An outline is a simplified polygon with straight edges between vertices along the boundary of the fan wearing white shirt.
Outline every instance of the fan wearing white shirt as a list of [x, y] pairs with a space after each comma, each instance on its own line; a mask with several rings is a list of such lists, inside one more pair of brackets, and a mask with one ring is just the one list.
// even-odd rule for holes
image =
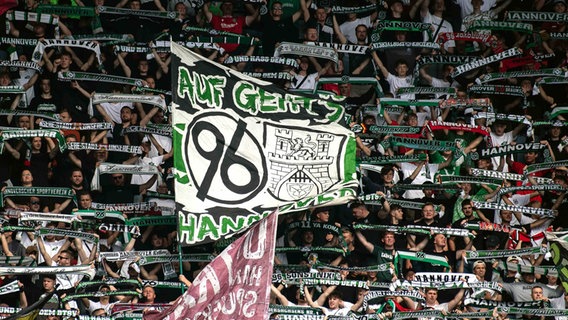
[[[348, 302], [343, 301], [342, 296], [340, 291], [336, 290], [336, 286], [329, 286], [320, 296], [314, 303], [312, 296], [307, 287], [304, 287], [304, 294], [307, 301], [310, 306], [314, 308], [318, 308], [322, 309], [325, 315], [343, 316], [347, 316], [350, 312], [358, 310], [361, 306], [363, 300], [361, 299], [355, 304]], [[328, 303], [328, 308], [322, 306], [326, 298]]]

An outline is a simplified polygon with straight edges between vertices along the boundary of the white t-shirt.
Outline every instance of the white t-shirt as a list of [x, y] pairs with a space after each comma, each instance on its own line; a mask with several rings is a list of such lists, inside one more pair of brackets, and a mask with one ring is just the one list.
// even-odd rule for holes
[[317, 72], [304, 76], [297, 74], [294, 76], [295, 82], [292, 86], [293, 89], [297, 89], [312, 90], [315, 88], [319, 74]]
[[345, 22], [340, 25], [340, 30], [346, 38], [349, 43], [357, 43], [356, 30], [357, 26], [361, 25], [362, 24], [370, 28], [372, 27], [372, 22], [370, 16], [365, 17], [356, 19], [353, 21], [347, 21]]
[[[513, 140], [513, 138], [512, 131], [506, 132], [501, 136], [497, 136], [493, 131], [490, 134], [491, 142], [493, 147], [501, 146], [510, 144]], [[496, 156], [498, 157], [492, 157], [491, 159], [493, 166], [493, 170], [495, 170], [499, 167], [500, 161], [500, 157]], [[505, 161], [504, 166], [502, 171], [505, 172], [509, 172], [508, 165]]]
[[[454, 2], [460, 6], [461, 10], [461, 17], [462, 19], [473, 12], [473, 7], [471, 3], [471, 0], [454, 0]], [[481, 11], [489, 11], [496, 4], [496, 0], [484, 0], [482, 5], [481, 7]]]
[[[521, 194], [514, 194], [508, 199], [516, 206], [524, 206], [529, 203], [531, 198], [529, 194], [519, 195]], [[524, 215], [521, 215], [521, 221], [518, 220], [513, 213], [512, 219], [510, 223], [511, 226], [516, 226], [520, 225], [529, 224], [535, 220], [531, 221], [532, 219]], [[502, 224], [502, 220], [500, 214], [500, 210], [495, 210], [494, 218], [494, 222], [498, 224]]]
[[[439, 167], [439, 164], [428, 164], [425, 166], [423, 166], [418, 174], [411, 184], [420, 185], [427, 181], [433, 182], [433, 179]], [[401, 169], [403, 173], [404, 178], [410, 177], [416, 168], [415, 164], [403, 162], [401, 164]], [[403, 198], [408, 199], [417, 199], [422, 198], [426, 195], [420, 190], [408, 190], [403, 194]], [[428, 166], [429, 172], [429, 178], [427, 177], [426, 166]]]
[[[145, 157], [138, 160], [136, 164], [139, 165], [146, 165], [153, 164], [157, 166], [163, 163], [163, 156], [159, 156], [155, 157]], [[152, 178], [152, 175], [140, 175], [134, 174], [132, 175], [131, 184], [138, 185], [140, 185], [145, 183]], [[157, 180], [148, 190], [152, 191], [156, 191], [157, 189]]]
[[[413, 86], [413, 81], [412, 76], [407, 76], [403, 78], [396, 76], [392, 75], [394, 74], [389, 73], [386, 79], [390, 86], [390, 92], [394, 95], [392, 96], [396, 96], [396, 92], [398, 88], [403, 87], [409, 87]], [[401, 98], [408, 98], [410, 97], [406, 97], [401, 95]]]
[[[442, 18], [435, 16], [428, 12], [425, 17], [422, 17], [422, 23], [429, 23], [432, 25], [433, 29], [432, 35], [435, 36], [434, 42], [437, 43], [439, 34], [446, 32], [453, 32], [453, 28], [451, 24], [446, 20], [442, 20]], [[451, 40], [444, 43], [444, 49], [452, 48], [455, 47], [455, 40]], [[429, 41], [428, 32], [424, 31], [423, 33], [424, 41]]]
[[107, 103], [105, 103], [107, 102], [99, 104], [101, 105], [101, 106], [109, 116], [112, 120], [113, 122], [118, 123], [122, 123], [120, 112], [123, 107], [128, 107], [133, 110], [133, 104], [130, 102]]
[[[52, 257], [57, 253], [65, 242], [65, 240], [64, 239], [60, 240], [56, 240], [52, 242], [45, 241], [45, 238], [43, 238], [43, 242], [47, 253]], [[44, 258], [43, 258], [42, 254], [38, 254], [38, 264], [45, 262]], [[38, 248], [38, 253], [39, 251], [39, 246]]]
[[347, 316], [351, 310], [351, 308], [353, 305], [352, 303], [343, 301], [344, 308], [334, 309], [330, 309], [323, 307], [322, 306], [322, 311], [323, 309], [325, 315], [342, 316]]

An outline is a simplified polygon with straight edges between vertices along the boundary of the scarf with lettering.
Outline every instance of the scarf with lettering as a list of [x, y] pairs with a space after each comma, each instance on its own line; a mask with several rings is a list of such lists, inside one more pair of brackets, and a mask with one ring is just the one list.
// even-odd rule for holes
[[417, 162], [426, 160], [426, 154], [420, 154], [416, 155], [407, 155], [384, 156], [372, 157], [362, 157], [358, 159], [358, 163], [360, 164], [381, 165], [397, 163], [402, 162]]
[[470, 183], [475, 185], [484, 184], [495, 186], [502, 186], [502, 179], [497, 179], [481, 177], [465, 176], [443, 175], [438, 176], [439, 181], [438, 182], [442, 184]]
[[159, 250], [147, 250], [125, 251], [101, 252], [99, 255], [99, 260], [104, 259], [108, 261], [123, 261], [134, 260], [139, 257], [150, 256], [156, 256], [165, 254], [169, 254], [169, 250], [161, 249]]
[[549, 249], [542, 247], [534, 247], [530, 248], [527, 248], [511, 250], [488, 250], [466, 251], [465, 259], [480, 259], [485, 260], [483, 259], [503, 258], [513, 256], [519, 256], [533, 254], [545, 254]]
[[[27, 266], [31, 265], [35, 263], [35, 261], [33, 258], [26, 256], [0, 256], [0, 265], [10, 265]], [[17, 227], [13, 229], [9, 228], [7, 228], [8, 226], [5, 227], [0, 227], [0, 230], [2, 230], [2, 232], [11, 231], [17, 231]]]
[[140, 146], [124, 145], [105, 144], [101, 144], [82, 142], [71, 142], [67, 145], [69, 150], [106, 150], [110, 152], [114, 152], [134, 154], [143, 154], [143, 150]]
[[446, 99], [441, 101], [439, 106], [441, 109], [452, 108], [472, 108], [475, 110], [481, 110], [484, 108], [488, 108], [492, 109], [492, 104], [490, 98], [462, 99], [457, 99], [452, 98]]
[[307, 42], [306, 44], [318, 46], [320, 47], [331, 48], [335, 49], [338, 52], [352, 54], [363, 55], [367, 54], [369, 47], [368, 45], [360, 45], [347, 43], [345, 44], [336, 43], [316, 42]]
[[147, 95], [125, 94], [101, 94], [95, 93], [92, 98], [92, 103], [95, 104], [105, 103], [130, 102], [135, 102], [152, 105], [158, 107], [163, 110], [166, 110], [166, 106], [165, 99], [158, 95]]
[[173, 11], [169, 11], [163, 12], [152, 10], [135, 10], [123, 8], [119, 8], [106, 6], [99, 6], [96, 8], [100, 14], [125, 15], [129, 15], [147, 17], [154, 18], [175, 19], [177, 16], [177, 12]]
[[508, 308], [512, 307], [533, 308], [541, 308], [544, 302], [543, 300], [539, 301], [510, 302], [495, 301], [491, 300], [477, 299], [466, 298], [463, 303], [468, 306], [473, 306], [483, 308], [496, 308], [494, 307], [501, 308], [505, 307]]
[[143, 80], [118, 76], [104, 74], [81, 72], [58, 72], [58, 80], [71, 81], [90, 81], [97, 82], [114, 83], [133, 86], [143, 86]]
[[50, 119], [51, 120], [58, 121], [60, 118], [58, 114], [56, 113], [49, 112], [35, 111], [23, 110], [19, 109], [15, 110], [4, 109], [0, 109], [0, 115], [11, 115], [15, 117], [22, 116], [36, 116], [40, 118]]
[[480, 42], [491, 46], [494, 42], [491, 34], [484, 33], [466, 32], [440, 32], [438, 36], [438, 40], [442, 45], [448, 41], [457, 41], [476, 42]]
[[462, 229], [443, 228], [424, 226], [413, 225], [403, 226], [372, 225], [366, 224], [358, 224], [353, 227], [356, 230], [370, 230], [389, 231], [394, 232], [398, 234], [418, 234], [427, 235], [431, 236], [437, 234], [443, 234], [447, 236], [472, 237], [472, 234], [468, 230]]
[[[488, 177], [500, 179], [504, 179], [514, 181], [522, 181], [526, 180], [526, 176], [522, 174], [518, 174], [514, 173], [489, 170], [475, 168], [471, 168], [471, 175], [478, 177]], [[543, 177], [539, 177], [535, 176], [534, 179], [540, 184], [552, 184], [553, 180], [549, 178]]]
[[79, 231], [68, 230], [64, 229], [46, 228], [41, 228], [36, 230], [35, 234], [43, 236], [47, 235], [64, 236], [72, 238], [78, 238], [87, 241], [95, 243], [99, 243], [99, 238], [92, 234]]
[[40, 67], [38, 63], [31, 61], [18, 61], [2, 60], [4, 61], [0, 61], [0, 67], [6, 67], [21, 68], [32, 69], [37, 71], [41, 73], [42, 72], [42, 68]]
[[529, 23], [507, 22], [503, 21], [483, 20], [475, 20], [471, 26], [469, 27], [467, 31], [488, 30], [511, 31], [529, 34], [533, 32], [533, 25]]
[[[88, 130], [112, 130], [114, 126], [112, 123], [105, 122], [89, 123], [69, 123], [52, 121], [48, 121], [42, 120], [39, 125], [42, 128], [54, 129], [73, 130], [81, 131]], [[71, 149], [71, 143], [68, 144], [69, 149]]]
[[288, 72], [240, 72], [250, 77], [258, 78], [260, 79], [281, 80], [286, 80], [290, 81], [295, 78], [294, 77], [293, 75]]
[[38, 267], [18, 266], [7, 266], [9, 267], [0, 266], [0, 273], [4, 275], [22, 275], [45, 274], [78, 274], [91, 275], [91, 266], [87, 264], [88, 265], [62, 266], [42, 266]]
[[512, 48], [507, 50], [491, 56], [472, 62], [461, 65], [455, 68], [453, 73], [450, 75], [454, 79], [461, 75], [465, 73], [479, 68], [502, 60], [508, 58], [518, 56], [522, 54], [521, 50], [517, 48]]
[[139, 266], [157, 263], [165, 263], [177, 261], [198, 262], [209, 262], [213, 260], [215, 256], [208, 254], [168, 254], [166, 255], [162, 254], [157, 256], [144, 256], [140, 258], [137, 263]]
[[294, 55], [309, 56], [323, 59], [330, 60], [337, 64], [339, 59], [338, 54], [333, 48], [326, 48], [313, 45], [302, 44], [287, 42], [281, 42], [280, 46], [277, 47], [274, 54], [275, 57], [279, 57], [283, 55]]
[[123, 135], [136, 132], [137, 133], [152, 134], [169, 137], [172, 137], [172, 128], [170, 125], [157, 127], [151, 125], [146, 127], [136, 126], [129, 126], [123, 129], [121, 133], [121, 135]]
[[400, 97], [402, 95], [411, 94], [424, 95], [422, 94], [439, 95], [444, 95], [456, 97], [457, 93], [456, 89], [452, 87], [426, 87], [414, 86], [412, 87], [399, 87], [396, 92], [396, 97]]
[[295, 59], [289, 58], [276, 57], [258, 56], [230, 56], [224, 60], [224, 64], [248, 63], [268, 63], [281, 65], [290, 66], [298, 69], [298, 63]]
[[513, 262], [509, 262], [499, 261], [496, 269], [500, 270], [509, 271], [514, 271], [520, 273], [530, 273], [544, 275], [550, 275], [557, 276], [558, 274], [557, 268], [554, 266], [539, 266], [523, 265]]
[[394, 48], [421, 48], [426, 49], [439, 50], [440, 48], [439, 44], [432, 42], [373, 42], [370, 47], [371, 50], [386, 50]]
[[63, 214], [48, 213], [36, 212], [18, 212], [19, 221], [54, 221], [67, 223], [71, 223], [77, 220], [77, 217], [71, 215]]
[[45, 39], [38, 42], [34, 51], [32, 55], [32, 61], [39, 63], [41, 60], [46, 48], [54, 46], [65, 46], [76, 47], [85, 49], [93, 51], [95, 54], [100, 68], [102, 68], [102, 64], [100, 46], [98, 43], [91, 41], [74, 40], [56, 39]]
[[18, 285], [18, 281], [16, 280], [0, 287], [0, 295], [3, 295], [18, 292], [20, 291], [20, 289]]
[[475, 208], [480, 209], [505, 210], [507, 211], [520, 212], [527, 215], [539, 215], [537, 216], [552, 218], [556, 216], [558, 212], [557, 210], [548, 209], [544, 208], [536, 208], [523, 206], [507, 205], [500, 204], [488, 202], [475, 202], [474, 200], [473, 204]]
[[[479, 150], [475, 152], [470, 153], [470, 155], [473, 160], [477, 160], [480, 158], [487, 158], [499, 156], [506, 156], [510, 154], [524, 153], [529, 152], [545, 152], [549, 149], [544, 145], [540, 143], [534, 142], [536, 143], [513, 144], [491, 147]], [[547, 155], [550, 157], [550, 154]]]
[[5, 197], [29, 197], [33, 196], [42, 197], [49, 197], [71, 199], [76, 203], [76, 197], [74, 193], [71, 188], [49, 187], [6, 187], [2, 193], [1, 192], [0, 203], [1, 203]]
[[486, 95], [500, 95], [515, 96], [519, 97], [526, 98], [524, 90], [519, 86], [495, 85], [474, 85], [468, 88], [468, 92], [471, 93]]
[[4, 37], [0, 37], [0, 43], [5, 44], [10, 44], [16, 46], [33, 46], [35, 47], [37, 45], [38, 39], [34, 39], [16, 38]]
[[130, 165], [107, 163], [102, 163], [96, 168], [91, 185], [91, 190], [99, 190], [101, 189], [99, 178], [101, 174], [108, 174], [117, 173], [128, 174], [151, 175], [157, 174], [161, 176], [159, 169], [154, 165]]
[[143, 227], [141, 226], [160, 225], [166, 225], [173, 226], [177, 225], [178, 221], [177, 220], [177, 216], [146, 216], [144, 217], [137, 217], [131, 218], [126, 221], [126, 225], [138, 226]]
[[531, 70], [523, 70], [506, 72], [492, 73], [485, 74], [481, 76], [475, 81], [481, 84], [482, 83], [486, 83], [498, 80], [502, 80], [510, 78], [540, 77], [557, 77], [564, 76], [565, 72], [560, 68], [545, 68], [547, 69]]

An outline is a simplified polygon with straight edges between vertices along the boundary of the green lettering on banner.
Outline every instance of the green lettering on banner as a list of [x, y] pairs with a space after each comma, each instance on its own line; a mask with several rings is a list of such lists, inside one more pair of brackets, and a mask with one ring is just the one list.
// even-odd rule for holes
[[199, 217], [191, 213], [180, 215], [179, 228], [180, 236], [180, 241], [184, 240], [190, 242], [199, 242], [209, 237], [214, 240], [219, 239], [229, 231], [240, 230], [249, 226], [263, 218], [265, 214], [258, 215], [256, 214], [252, 214], [245, 216], [240, 215], [236, 217], [236, 220], [229, 216], [221, 216], [219, 219], [219, 226], [216, 222], [215, 217], [209, 214], [201, 214]]
[[211, 108], [218, 108], [222, 107], [222, 99], [224, 96], [224, 89], [226, 82], [226, 78], [213, 76], [202, 75], [195, 72], [191, 73], [185, 68], [181, 66], [178, 70], [178, 82], [179, 80], [178, 95], [181, 97], [187, 97], [193, 106], [197, 106], [204, 103]]

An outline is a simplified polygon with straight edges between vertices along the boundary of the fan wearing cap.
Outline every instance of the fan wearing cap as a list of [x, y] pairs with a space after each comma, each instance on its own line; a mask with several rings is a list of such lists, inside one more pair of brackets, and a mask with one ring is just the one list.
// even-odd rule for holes
[[[245, 7], [249, 15], [245, 16], [234, 16], [234, 3], [230, 0], [224, 0], [220, 7], [223, 16], [215, 16], [210, 10], [210, 1], [206, 1], [202, 8], [203, 12], [208, 22], [217, 30], [230, 32], [238, 34], [242, 34], [245, 27], [250, 25], [259, 17], [259, 9], [250, 3], [246, 3]], [[234, 52], [238, 48], [238, 44], [220, 44], [220, 46], [230, 53]]]

